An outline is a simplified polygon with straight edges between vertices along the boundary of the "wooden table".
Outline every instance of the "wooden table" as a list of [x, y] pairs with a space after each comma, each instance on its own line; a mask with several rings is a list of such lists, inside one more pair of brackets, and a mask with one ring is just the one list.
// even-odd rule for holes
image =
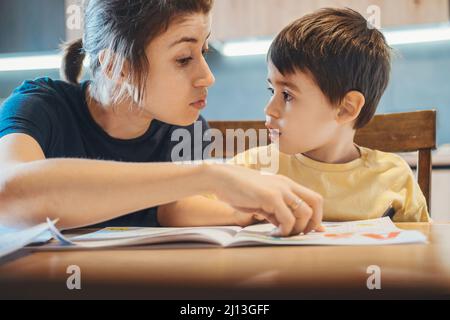
[[[429, 237], [430, 245], [412, 245], [369, 247], [278, 247], [208, 248], [187, 249], [160, 247], [156, 248], [126, 248], [111, 250], [88, 251], [40, 252], [29, 253], [25, 251], [0, 262], [0, 298], [141, 298], [164, 299], [285, 299], [320, 298], [450, 298], [450, 224], [398, 224], [399, 228], [420, 230]], [[81, 270], [81, 290], [67, 290], [66, 281], [69, 276], [66, 272], [69, 265], [78, 265]], [[373, 264], [381, 268], [381, 290], [369, 290], [366, 283], [369, 276], [366, 269]]]

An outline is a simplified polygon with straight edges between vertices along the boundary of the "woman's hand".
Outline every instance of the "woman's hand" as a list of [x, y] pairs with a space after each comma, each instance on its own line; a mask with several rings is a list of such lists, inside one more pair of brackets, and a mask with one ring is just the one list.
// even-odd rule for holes
[[315, 192], [297, 184], [290, 179], [286, 177], [278, 175], [265, 175], [255, 170], [248, 169], [241, 167], [229, 165], [211, 165], [210, 169], [212, 173], [214, 182], [213, 190], [220, 200], [227, 202], [237, 210], [251, 214], [257, 214], [261, 216], [278, 227], [273, 236], [284, 236], [297, 235], [303, 232], [306, 234], [312, 231], [322, 231], [324, 230], [321, 224], [323, 215], [323, 200], [321, 196]]

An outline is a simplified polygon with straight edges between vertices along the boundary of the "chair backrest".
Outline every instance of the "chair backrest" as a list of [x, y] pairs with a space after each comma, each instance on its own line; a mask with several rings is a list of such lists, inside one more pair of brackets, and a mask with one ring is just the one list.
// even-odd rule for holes
[[[418, 162], [417, 169], [418, 183], [426, 199], [428, 207], [431, 212], [431, 182], [432, 170], [431, 151], [436, 148], [436, 110], [428, 110], [415, 112], [390, 114], [376, 115], [370, 123], [365, 127], [357, 131], [355, 141], [358, 145], [386, 152], [400, 153], [405, 152], [418, 152]], [[249, 129], [265, 130], [264, 121], [209, 121], [210, 127], [221, 131], [223, 137], [226, 137], [226, 129], [241, 129], [245, 131]], [[234, 147], [230, 148], [227, 144], [231, 142], [224, 138], [224, 148], [223, 153], [224, 157], [231, 157], [236, 155], [237, 147], [237, 138], [235, 138], [233, 143]], [[267, 144], [266, 139], [258, 140], [258, 146], [262, 146]], [[246, 138], [245, 149], [249, 148], [249, 142]]]

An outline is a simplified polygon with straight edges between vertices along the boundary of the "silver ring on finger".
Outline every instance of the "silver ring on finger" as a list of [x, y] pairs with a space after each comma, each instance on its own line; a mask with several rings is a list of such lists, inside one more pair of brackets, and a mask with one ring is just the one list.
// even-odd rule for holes
[[299, 198], [297, 198], [292, 205], [289, 205], [289, 207], [290, 207], [292, 211], [296, 211], [297, 209], [301, 207], [301, 206], [304, 202], [305, 201]]

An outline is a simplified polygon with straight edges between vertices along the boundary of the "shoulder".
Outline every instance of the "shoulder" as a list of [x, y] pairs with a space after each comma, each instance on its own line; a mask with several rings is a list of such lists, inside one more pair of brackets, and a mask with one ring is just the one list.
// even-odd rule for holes
[[69, 99], [78, 93], [79, 96], [79, 86], [72, 85], [65, 82], [56, 80], [56, 81], [47, 77], [33, 80], [26, 80], [18, 87], [11, 94], [4, 102], [0, 110], [1, 115], [16, 113], [28, 113], [33, 112], [35, 108], [39, 108], [39, 112], [45, 110], [48, 112], [52, 111], [52, 107], [64, 105], [63, 101]]
[[12, 92], [12, 96], [19, 95], [46, 95], [44, 94], [53, 95], [60, 95], [69, 94], [78, 89], [79, 90], [80, 85], [76, 85], [70, 84], [66, 82], [58, 80], [54, 80], [48, 77], [44, 77], [31, 80], [26, 80], [18, 87]]
[[80, 104], [81, 95], [80, 86], [73, 85], [60, 81], [55, 81], [49, 78], [37, 78], [39, 79], [25, 81], [13, 91], [9, 98], [6, 99], [0, 108], [0, 137], [13, 133], [24, 133], [33, 137], [41, 146], [43, 150], [47, 153], [63, 135], [64, 127], [69, 123], [73, 123], [74, 115], [74, 111]]
[[408, 163], [401, 156], [397, 154], [380, 151], [361, 147], [361, 150], [363, 158], [368, 163], [370, 167], [377, 168], [383, 171], [391, 170], [395, 170], [403, 174], [412, 174], [412, 171]]
[[288, 159], [289, 157], [278, 150], [275, 145], [271, 144], [269, 145], [252, 148], [241, 153], [237, 155], [228, 162], [231, 164], [238, 165], [247, 167], [255, 169], [260, 169], [264, 167], [269, 167], [280, 162], [284, 160], [284, 158]]

